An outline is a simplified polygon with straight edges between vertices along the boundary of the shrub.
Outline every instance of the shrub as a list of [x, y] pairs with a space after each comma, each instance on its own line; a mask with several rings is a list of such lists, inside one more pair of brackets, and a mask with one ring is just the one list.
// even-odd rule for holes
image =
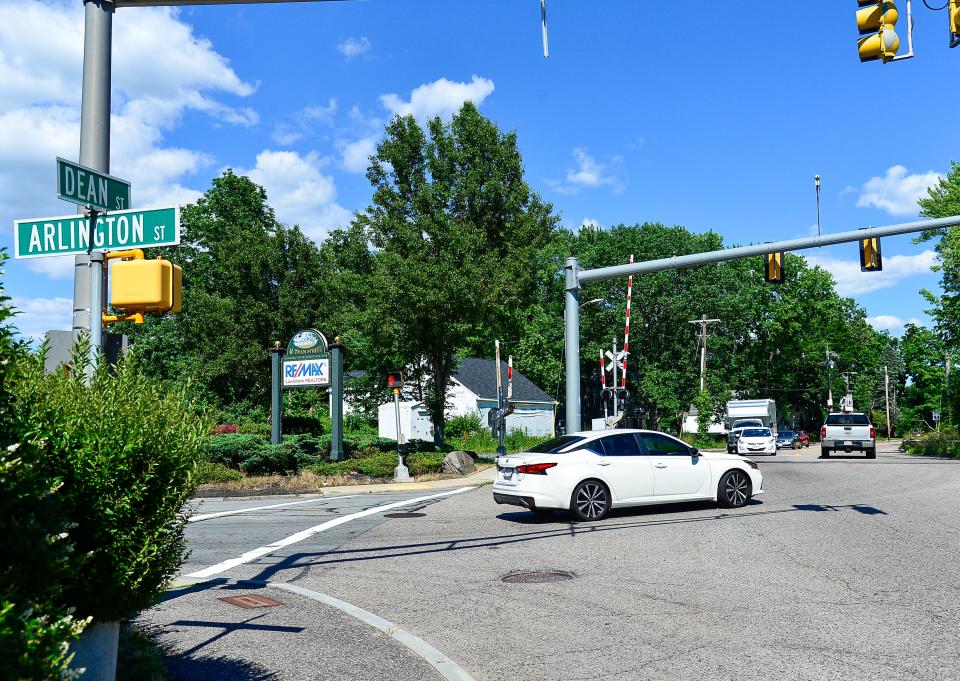
[[409, 469], [410, 474], [417, 476], [432, 473], [436, 473], [441, 471], [446, 454], [441, 452], [433, 453], [413, 453], [406, 457], [405, 462]]
[[209, 462], [222, 464], [230, 467], [239, 469], [244, 461], [252, 456], [263, 445], [268, 442], [263, 436], [243, 434], [228, 434], [211, 437], [207, 446], [206, 457]]
[[942, 425], [940, 430], [928, 432], [915, 439], [910, 440], [905, 443], [905, 447], [909, 453], [914, 455], [951, 457], [960, 458], [960, 429], [951, 425]]
[[233, 423], [226, 423], [217, 426], [210, 430], [210, 435], [232, 434], [238, 432], [238, 425]]
[[320, 418], [309, 415], [286, 415], [282, 417], [282, 432], [290, 434], [306, 434], [321, 435], [323, 432], [323, 425]]
[[134, 352], [110, 371], [105, 363], [97, 366], [88, 382], [84, 379], [89, 345], [81, 339], [72, 360], [73, 372], [62, 370], [46, 375], [43, 355], [33, 355], [20, 363], [22, 374], [14, 382], [16, 418], [33, 433], [32, 444], [38, 448], [40, 472], [63, 483], [57, 494], [71, 526], [70, 537], [76, 546], [71, 558], [71, 578], [64, 584], [64, 601], [76, 606], [78, 615], [105, 622], [123, 618], [152, 604], [177, 572], [185, 553], [183, 506], [193, 492], [211, 424], [182, 388], [169, 391], [139, 370]]
[[448, 438], [459, 438], [471, 433], [478, 432], [483, 428], [479, 413], [472, 413], [470, 414], [454, 417], [446, 421], [445, 428], [445, 433]]
[[197, 475], [197, 484], [219, 483], [239, 481], [243, 478], [243, 473], [219, 463], [212, 463], [208, 461], [202, 461], [198, 468]]
[[299, 469], [297, 458], [298, 451], [297, 447], [289, 443], [279, 444], [280, 445], [263, 444], [242, 461], [241, 466], [242, 470], [249, 475], [263, 475], [278, 474], [285, 475], [296, 473]]
[[240, 424], [236, 432], [240, 434], [246, 434], [266, 436], [269, 437], [272, 433], [272, 427], [270, 423], [252, 422], [247, 422], [249, 423]]
[[378, 429], [377, 425], [358, 413], [351, 413], [344, 416], [343, 423], [344, 433], [353, 436], [359, 436], [378, 437]]

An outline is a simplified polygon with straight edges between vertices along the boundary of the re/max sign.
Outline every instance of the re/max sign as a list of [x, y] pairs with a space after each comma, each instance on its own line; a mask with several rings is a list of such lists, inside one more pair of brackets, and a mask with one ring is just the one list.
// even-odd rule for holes
[[329, 385], [329, 358], [318, 359], [283, 361], [283, 387], [320, 386]]

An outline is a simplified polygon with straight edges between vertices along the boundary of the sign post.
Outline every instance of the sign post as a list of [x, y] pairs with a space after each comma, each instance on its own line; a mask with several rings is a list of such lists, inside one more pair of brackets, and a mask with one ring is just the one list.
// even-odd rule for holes
[[414, 482], [410, 476], [408, 467], [404, 465], [403, 457], [405, 449], [403, 442], [399, 402], [401, 389], [403, 385], [403, 374], [399, 372], [387, 374], [387, 383], [393, 394], [395, 410], [396, 433], [398, 460], [398, 464], [394, 470], [394, 481], [403, 483], [408, 482]]

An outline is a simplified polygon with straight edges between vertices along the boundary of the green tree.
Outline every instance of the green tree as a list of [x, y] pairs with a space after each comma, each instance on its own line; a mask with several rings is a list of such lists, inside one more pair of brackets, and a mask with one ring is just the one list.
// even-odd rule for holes
[[[921, 242], [935, 241], [935, 248], [940, 260], [932, 269], [941, 273], [941, 295], [937, 296], [926, 290], [922, 292], [933, 307], [930, 311], [938, 331], [949, 349], [956, 350], [960, 345], [960, 282], [960, 228], [955, 227], [925, 232], [915, 240]], [[960, 162], [953, 161], [949, 173], [934, 186], [928, 189], [928, 196], [919, 200], [920, 214], [925, 217], [940, 218], [960, 215]]]
[[357, 216], [353, 228], [360, 230], [375, 253], [365, 288], [372, 293], [365, 312], [367, 334], [381, 355], [402, 358], [405, 364], [424, 365], [424, 398], [435, 427], [435, 441], [443, 443], [446, 396], [458, 355], [483, 328], [508, 336], [516, 330], [505, 310], [527, 306], [537, 287], [536, 274], [541, 251], [548, 244], [557, 220], [550, 207], [527, 185], [515, 132], [503, 133], [468, 101], [448, 124], [437, 117], [421, 127], [412, 116], [396, 117], [387, 125], [385, 138], [378, 146], [366, 175], [374, 189], [372, 204]]
[[943, 410], [943, 399], [945, 387], [945, 351], [943, 341], [937, 333], [922, 326], [908, 324], [900, 344], [900, 349], [907, 381], [903, 388], [903, 395], [901, 403], [904, 424], [910, 428], [933, 428], [932, 412]]

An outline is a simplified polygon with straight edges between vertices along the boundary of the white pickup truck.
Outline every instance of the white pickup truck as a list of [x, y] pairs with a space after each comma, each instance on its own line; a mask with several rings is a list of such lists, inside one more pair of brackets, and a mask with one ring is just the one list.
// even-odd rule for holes
[[821, 430], [821, 456], [825, 458], [830, 456], [831, 452], [841, 450], [848, 453], [854, 450], [863, 451], [867, 458], [876, 458], [876, 449], [875, 428], [870, 422], [868, 415], [861, 413], [831, 413], [827, 417]]

